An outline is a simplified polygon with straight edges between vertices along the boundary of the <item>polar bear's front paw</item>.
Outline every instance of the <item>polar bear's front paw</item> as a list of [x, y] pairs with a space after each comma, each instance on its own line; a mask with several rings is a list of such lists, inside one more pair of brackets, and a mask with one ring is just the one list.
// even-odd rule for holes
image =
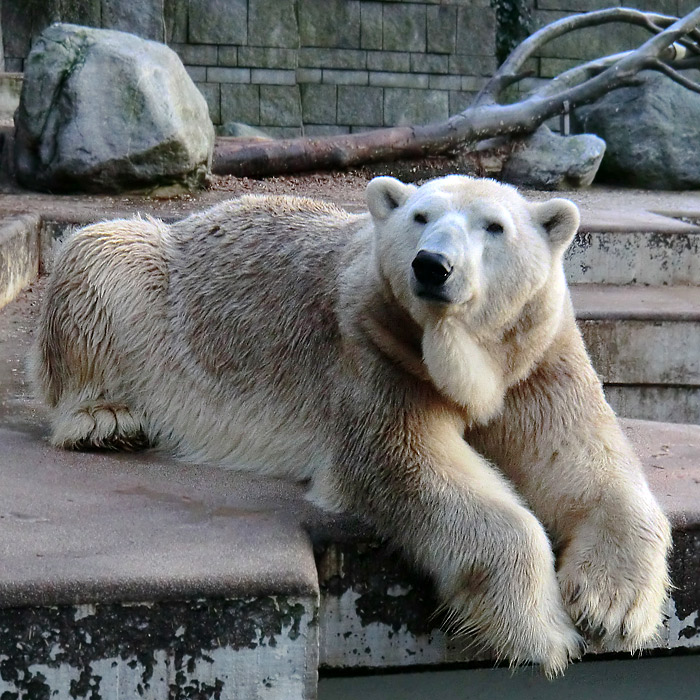
[[585, 650], [585, 643], [562, 604], [558, 592], [554, 598], [545, 598], [526, 607], [521, 600], [511, 607], [508, 602], [500, 607], [496, 601], [480, 601], [473, 596], [473, 591], [455, 597], [450, 606], [452, 613], [458, 620], [466, 614], [466, 622], [454, 625], [453, 632], [467, 632], [470, 638], [469, 647], [489, 648], [494, 651], [497, 659], [506, 659], [513, 665], [532, 663], [539, 665], [544, 674], [550, 678], [562, 674], [570, 662], [579, 658]]
[[494, 557], [487, 569], [472, 568], [466, 576], [462, 574], [451, 588], [457, 592], [450, 597], [450, 607], [462, 630], [470, 633], [475, 644], [491, 648], [499, 659], [507, 658], [512, 664], [537, 663], [548, 677], [562, 674], [569, 662], [581, 656], [586, 644], [573, 623], [563, 603], [554, 565], [554, 560], [549, 541], [540, 523], [527, 513], [520, 513], [518, 525], [513, 527], [495, 550], [502, 556]]
[[[624, 536], [615, 537], [611, 532], [601, 531], [596, 537], [590, 529], [577, 535], [571, 542], [564, 553], [558, 575], [564, 601], [572, 618], [593, 649], [637, 651], [652, 642], [659, 632], [662, 623], [669, 586], [666, 558], [670, 537], [665, 519], [662, 515], [652, 527], [635, 528], [633, 524]], [[634, 532], [642, 533], [635, 538]]]

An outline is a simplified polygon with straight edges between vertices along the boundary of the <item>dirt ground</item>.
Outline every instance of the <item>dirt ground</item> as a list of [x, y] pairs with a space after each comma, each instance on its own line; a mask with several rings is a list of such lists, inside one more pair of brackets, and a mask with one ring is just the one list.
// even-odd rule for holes
[[[443, 163], [425, 162], [343, 172], [317, 172], [258, 179], [213, 175], [208, 189], [197, 192], [176, 194], [166, 193], [127, 193], [116, 195], [97, 195], [83, 194], [61, 195], [32, 192], [10, 185], [0, 186], [0, 220], [21, 213], [39, 213], [46, 220], [85, 223], [143, 212], [169, 220], [181, 218], [194, 211], [203, 209], [221, 200], [248, 193], [269, 194], [287, 194], [324, 199], [351, 210], [358, 211], [364, 208], [364, 192], [367, 182], [377, 174], [390, 174], [418, 184], [430, 178], [451, 172]], [[654, 212], [695, 221], [700, 217], [700, 191], [674, 192], [641, 190], [603, 186], [594, 186], [589, 189], [554, 192], [522, 190], [529, 199], [542, 200], [554, 196], [568, 197], [580, 206], [584, 218], [615, 220], [624, 212]]]

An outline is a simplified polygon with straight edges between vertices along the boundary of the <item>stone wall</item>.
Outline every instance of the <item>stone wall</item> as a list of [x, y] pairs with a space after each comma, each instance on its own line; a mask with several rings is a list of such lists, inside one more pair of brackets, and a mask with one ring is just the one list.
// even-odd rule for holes
[[[463, 108], [494, 68], [495, 19], [488, 0], [467, 3], [454, 0], [449, 4], [362, 2], [355, 0], [283, 0], [276, 2], [221, 3], [216, 0], [190, 1], [189, 39], [199, 43], [173, 44], [209, 101], [214, 121], [242, 121], [256, 125], [273, 134], [294, 135], [300, 133], [321, 134], [351, 132], [377, 126], [435, 121]], [[245, 14], [247, 8], [247, 20], [233, 25], [233, 11]], [[194, 4], [202, 6], [194, 24], [192, 10]], [[213, 35], [220, 44], [203, 43]], [[213, 27], [229, 26], [226, 33]]]
[[[465, 108], [496, 67], [497, 14], [490, 0], [165, 0], [2, 0], [5, 65], [7, 71], [21, 71], [33, 38], [50, 22], [59, 20], [128, 31], [169, 44], [178, 54], [207, 100], [214, 124], [236, 121], [255, 125], [274, 136], [317, 135], [353, 132], [383, 126], [440, 120]], [[643, 29], [591, 30], [553, 42], [531, 65], [537, 76], [547, 78], [585, 58], [631, 47], [647, 36]], [[533, 28], [574, 12], [621, 4], [612, 0], [530, 0]], [[630, 4], [671, 14], [686, 13], [696, 5], [695, 0], [652, 0]]]

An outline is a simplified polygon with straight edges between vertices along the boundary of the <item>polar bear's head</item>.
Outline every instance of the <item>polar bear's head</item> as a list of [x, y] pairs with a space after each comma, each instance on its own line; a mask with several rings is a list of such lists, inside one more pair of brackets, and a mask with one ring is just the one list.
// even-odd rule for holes
[[[479, 367], [477, 356], [481, 352], [486, 365], [498, 364], [497, 340], [519, 323], [533, 299], [547, 296], [554, 311], [560, 310], [566, 293], [561, 260], [579, 225], [577, 206], [565, 199], [552, 199], [543, 203], [528, 202], [512, 187], [491, 181], [452, 174], [416, 187], [386, 176], [373, 179], [367, 187], [367, 203], [374, 225], [376, 260], [381, 278], [390, 288], [393, 296], [424, 331], [423, 350], [425, 363], [436, 384], [455, 399], [465, 404], [464, 392], [474, 394], [474, 378], [460, 383], [459, 372], [473, 375]], [[512, 371], [499, 382], [501, 396], [506, 385], [518, 379]], [[479, 371], [484, 376], [489, 374], [483, 366]], [[556, 324], [558, 320], [550, 319], [544, 323]]]

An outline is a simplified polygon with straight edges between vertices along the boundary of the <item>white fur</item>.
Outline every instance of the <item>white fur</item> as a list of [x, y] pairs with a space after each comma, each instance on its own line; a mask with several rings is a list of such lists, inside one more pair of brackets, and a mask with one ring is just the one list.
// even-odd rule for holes
[[[191, 460], [312, 480], [311, 497], [326, 508], [350, 510], [364, 517], [434, 579], [455, 631], [515, 662], [534, 661], [552, 676], [579, 654], [583, 636], [604, 648], [639, 648], [652, 638], [660, 623], [668, 585], [669, 525], [646, 485], [640, 467], [608, 407], [577, 330], [562, 270], [561, 258], [579, 223], [575, 205], [561, 199], [529, 204], [514, 189], [491, 181], [452, 175], [418, 187], [379, 177], [367, 187], [368, 215], [353, 216], [333, 206], [307, 199], [247, 196], [170, 225], [143, 219], [107, 222], [77, 232], [63, 247], [48, 285], [33, 361], [35, 380], [52, 410], [52, 442], [62, 447], [136, 449], [149, 442]], [[411, 264], [420, 249], [445, 256], [451, 271], [435, 296], [420, 287]]]
[[430, 376], [436, 387], [447, 396], [466, 409], [474, 422], [485, 423], [499, 413], [502, 407], [505, 388], [503, 373], [494, 358], [487, 353], [469, 334], [461, 324], [459, 319], [448, 316], [426, 323], [423, 338], [423, 358]]

